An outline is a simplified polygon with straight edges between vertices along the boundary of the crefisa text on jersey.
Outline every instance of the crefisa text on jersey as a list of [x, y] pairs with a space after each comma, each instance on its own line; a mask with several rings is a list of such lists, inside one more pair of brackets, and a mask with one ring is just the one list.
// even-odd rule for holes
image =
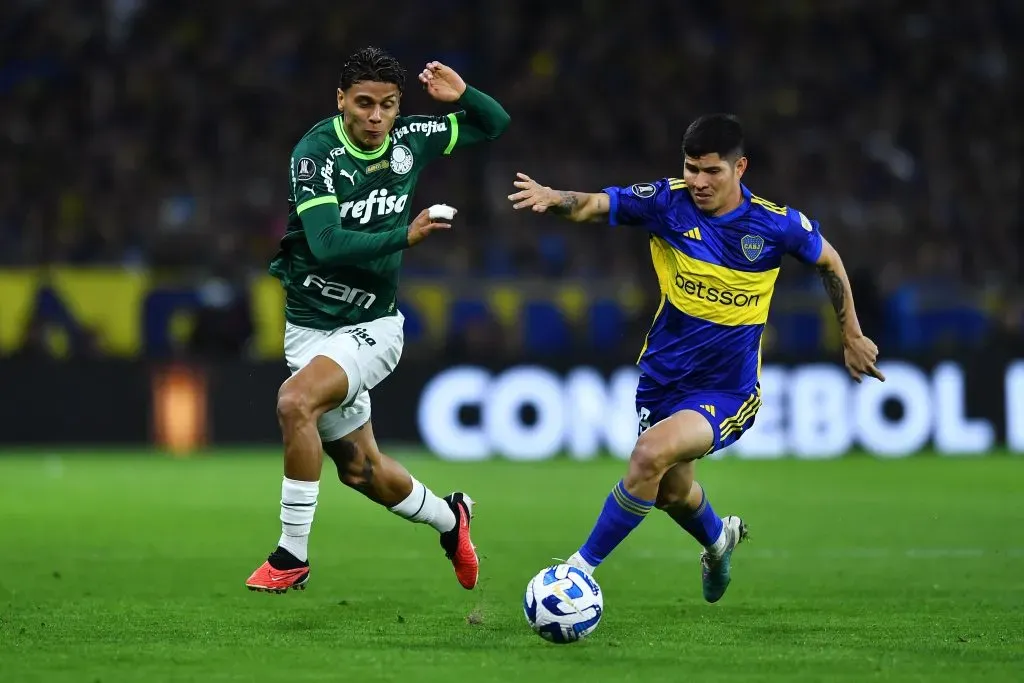
[[397, 142], [410, 133], [421, 133], [428, 137], [433, 134], [448, 131], [448, 125], [446, 121], [430, 120], [429, 121], [415, 122], [410, 123], [392, 132], [392, 139]]

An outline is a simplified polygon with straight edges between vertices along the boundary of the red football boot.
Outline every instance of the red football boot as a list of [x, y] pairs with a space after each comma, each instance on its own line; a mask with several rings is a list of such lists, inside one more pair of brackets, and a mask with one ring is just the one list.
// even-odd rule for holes
[[470, 530], [473, 502], [471, 498], [462, 492], [455, 492], [444, 498], [454, 513], [457, 525], [451, 530], [440, 535], [440, 543], [452, 565], [459, 582], [465, 589], [470, 590], [476, 586], [479, 575], [479, 560], [470, 536]]

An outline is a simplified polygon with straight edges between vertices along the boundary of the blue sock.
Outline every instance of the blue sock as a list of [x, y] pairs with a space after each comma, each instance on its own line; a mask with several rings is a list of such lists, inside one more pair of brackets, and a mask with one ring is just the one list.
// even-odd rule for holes
[[628, 535], [643, 520], [653, 507], [654, 501], [646, 501], [633, 496], [626, 491], [623, 481], [619, 481], [608, 496], [596, 524], [586, 542], [578, 551], [585, 561], [595, 567], [599, 565]]
[[697, 510], [687, 519], [677, 520], [680, 525], [704, 547], [711, 547], [723, 532], [723, 522], [713, 509], [704, 492], [702, 490], [702, 498]]

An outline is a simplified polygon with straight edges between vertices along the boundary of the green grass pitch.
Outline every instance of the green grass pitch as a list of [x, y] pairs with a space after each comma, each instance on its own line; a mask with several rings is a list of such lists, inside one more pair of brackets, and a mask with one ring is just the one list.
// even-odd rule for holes
[[534, 635], [523, 619], [521, 600], [527, 580], [555, 557], [567, 557], [584, 540], [607, 492], [625, 469], [619, 461], [454, 464], [406, 453], [401, 459], [438, 494], [464, 488], [479, 501], [473, 534], [482, 556], [482, 581], [473, 593], [460, 589], [430, 527], [406, 523], [342, 487], [327, 466], [311, 540], [312, 573], [308, 591], [280, 596], [247, 592], [242, 582], [273, 547], [279, 532], [280, 459], [274, 452], [238, 451], [177, 460], [155, 453], [0, 454], [0, 679], [6, 683], [50, 682], [389, 681], [638, 681], [1024, 681], [1024, 458], [951, 459], [925, 456], [891, 462], [858, 457], [825, 462], [720, 460], [701, 463], [697, 471], [719, 513], [741, 513], [752, 527], [751, 540], [734, 554], [733, 585], [720, 604], [702, 602], [696, 544], [661, 513], [653, 513], [596, 574], [605, 592], [605, 619], [591, 638], [571, 646], [552, 646]]

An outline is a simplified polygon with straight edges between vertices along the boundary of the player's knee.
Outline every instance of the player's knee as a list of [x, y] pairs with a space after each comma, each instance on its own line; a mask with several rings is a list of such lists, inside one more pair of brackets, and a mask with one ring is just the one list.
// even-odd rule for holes
[[635, 480], [648, 481], [654, 479], [660, 479], [670, 465], [662, 449], [650, 441], [642, 438], [636, 444], [631, 454], [629, 464], [630, 478]]
[[281, 427], [286, 430], [298, 427], [313, 419], [313, 408], [312, 403], [304, 393], [289, 386], [286, 381], [279, 392], [277, 403], [277, 415]]

